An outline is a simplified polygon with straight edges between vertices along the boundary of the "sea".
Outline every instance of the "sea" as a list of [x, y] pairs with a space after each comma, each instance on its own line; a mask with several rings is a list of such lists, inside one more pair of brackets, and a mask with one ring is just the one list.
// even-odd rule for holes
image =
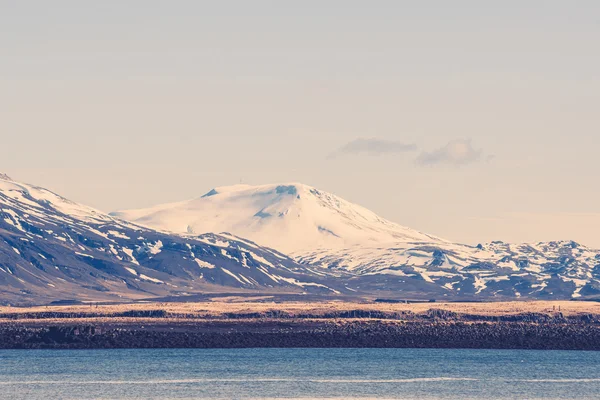
[[415, 349], [142, 349], [130, 350], [0, 350], [0, 398], [6, 399], [345, 399], [600, 399], [600, 352], [558, 351]]

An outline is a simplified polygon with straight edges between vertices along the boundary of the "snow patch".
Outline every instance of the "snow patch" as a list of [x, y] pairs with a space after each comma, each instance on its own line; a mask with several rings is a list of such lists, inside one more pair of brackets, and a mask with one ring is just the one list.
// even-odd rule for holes
[[198, 258], [194, 258], [194, 260], [198, 265], [201, 268], [213, 269], [216, 268], [215, 265], [199, 259]]

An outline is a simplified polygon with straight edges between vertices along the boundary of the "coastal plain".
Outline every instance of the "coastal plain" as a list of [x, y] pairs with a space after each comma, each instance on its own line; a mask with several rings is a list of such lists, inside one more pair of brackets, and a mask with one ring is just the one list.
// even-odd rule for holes
[[480, 348], [590, 350], [600, 350], [600, 302], [554, 301], [475, 303], [399, 303], [322, 301], [300, 302], [278, 302], [269, 296], [250, 298], [231, 296], [215, 298], [211, 301], [182, 303], [166, 302], [148, 302], [125, 304], [87, 304], [28, 307], [0, 307], [0, 348], [88, 349], [93, 348], [242, 348], [265, 347], [321, 348], [336, 347], [365, 348]]

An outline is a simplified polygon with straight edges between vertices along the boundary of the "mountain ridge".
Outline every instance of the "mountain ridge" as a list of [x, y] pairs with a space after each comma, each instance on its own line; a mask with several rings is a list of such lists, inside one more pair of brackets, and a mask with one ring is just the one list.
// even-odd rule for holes
[[[363, 207], [348, 202], [336, 196], [303, 184], [294, 183], [284, 185], [236, 186], [213, 189], [203, 196], [187, 201], [115, 214], [127, 219], [137, 215], [136, 222], [185, 234], [193, 234], [197, 231], [225, 229], [264, 245], [284, 251], [302, 264], [352, 274], [363, 279], [352, 278], [348, 281], [362, 281], [353, 290], [385, 290], [405, 284], [434, 292], [431, 288], [423, 288], [423, 282], [438, 287], [438, 295], [445, 296], [493, 298], [508, 296], [512, 298], [545, 297], [577, 298], [600, 295], [600, 252], [571, 241], [561, 241], [515, 244], [498, 241], [474, 246], [454, 243], [404, 227], [384, 219]], [[223, 207], [230, 212], [227, 224], [214, 224], [213, 213]], [[292, 219], [303, 219], [304, 224], [282, 224], [277, 219], [290, 219], [290, 210]], [[308, 199], [309, 205], [299, 203], [301, 199]], [[295, 231], [298, 225], [302, 228], [300, 235]], [[207, 227], [199, 226], [205, 221], [209, 221]], [[327, 210], [323, 219], [318, 213]]]
[[[40, 304], [62, 300], [121, 302], [157, 298], [185, 299], [211, 293], [236, 293], [242, 296], [307, 295], [361, 299], [478, 301], [528, 299], [600, 299], [600, 252], [572, 241], [541, 242], [530, 244], [510, 244], [498, 241], [474, 246], [453, 243], [403, 227], [329, 193], [303, 185], [268, 185], [259, 187], [239, 186], [214, 189], [193, 200], [211, 206], [205, 220], [218, 226], [223, 220], [232, 227], [252, 221], [252, 228], [300, 247], [292, 257], [251, 237], [240, 237], [239, 231], [208, 233], [186, 232], [174, 233], [142, 226], [71, 201], [49, 190], [34, 185], [0, 179], [0, 303], [5, 304]], [[190, 227], [189, 221], [181, 217], [176, 226]], [[184, 211], [198, 211], [198, 204], [193, 202]], [[277, 229], [260, 231], [274, 222]], [[320, 247], [311, 245], [327, 237]], [[215, 218], [215, 212], [222, 213], [222, 219]], [[238, 219], [240, 209], [245, 217]]]

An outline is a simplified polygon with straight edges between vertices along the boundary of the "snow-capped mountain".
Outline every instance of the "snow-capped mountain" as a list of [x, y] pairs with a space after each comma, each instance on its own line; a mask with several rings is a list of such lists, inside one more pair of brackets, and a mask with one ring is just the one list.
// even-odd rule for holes
[[[375, 288], [389, 287], [392, 281], [399, 279], [409, 287], [420, 280], [419, 290], [430, 293], [436, 293], [433, 287], [438, 287], [437, 297], [484, 299], [503, 298], [568, 298], [596, 297], [600, 295], [600, 252], [571, 241], [560, 241], [517, 245], [500, 242], [493, 242], [485, 245], [471, 246], [448, 243], [397, 243], [392, 247], [356, 247], [332, 251], [315, 251], [297, 257], [297, 261], [304, 264], [348, 271], [376, 283]], [[365, 284], [364, 279], [359, 285], [361, 291], [372, 291], [374, 287]]]
[[340, 293], [328, 281], [330, 276], [298, 264], [283, 254], [229, 234], [208, 234], [192, 237], [167, 234], [122, 221], [96, 210], [70, 201], [46, 189], [14, 181], [2, 173], [0, 177], [0, 303], [41, 303], [58, 300], [108, 300], [133, 299], [212, 292], [251, 292], [324, 293], [333, 294]]
[[216, 188], [199, 198], [177, 203], [162, 205], [147, 209], [116, 212], [112, 215], [158, 229], [192, 235], [205, 232], [230, 232], [287, 253], [303, 264], [353, 274], [346, 281], [346, 287], [357, 292], [404, 298], [408, 296], [461, 299], [514, 298], [580, 298], [600, 295], [600, 252], [570, 241], [515, 245], [498, 242], [473, 246], [457, 244], [407, 228], [386, 220], [366, 209], [333, 195], [302, 184], [239, 186]]
[[362, 207], [344, 200], [334, 195], [302, 184], [256, 186], [240, 185], [216, 188], [196, 199], [144, 209], [113, 212], [113, 216], [157, 229], [179, 233], [196, 234], [211, 232], [230, 232], [289, 254], [298, 255], [320, 249], [327, 251], [359, 245], [364, 246], [400, 242], [442, 242], [442, 240], [399, 225], [384, 219]]
[[[394, 224], [361, 207], [319, 190], [303, 185], [240, 186], [214, 189], [201, 198], [146, 210], [122, 212], [112, 216], [68, 200], [46, 189], [14, 181], [0, 174], [0, 303], [27, 304], [73, 299], [83, 301], [143, 299], [210, 293], [264, 294], [309, 293], [327, 296], [354, 296], [362, 298], [476, 300], [529, 298], [600, 298], [600, 252], [570, 241], [517, 245], [496, 242], [474, 246], [456, 244]], [[292, 253], [293, 259], [273, 248]], [[136, 222], [127, 222], [115, 216], [129, 218]]]

